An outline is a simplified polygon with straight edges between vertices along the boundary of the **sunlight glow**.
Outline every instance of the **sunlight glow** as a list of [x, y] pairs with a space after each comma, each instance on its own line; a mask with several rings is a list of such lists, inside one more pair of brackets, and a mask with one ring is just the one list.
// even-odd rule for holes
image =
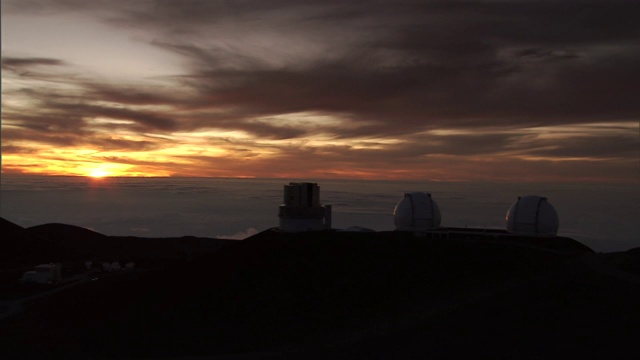
[[111, 174], [107, 171], [98, 168], [91, 171], [88, 175], [89, 176], [95, 178], [100, 178], [105, 177], [110, 175]]

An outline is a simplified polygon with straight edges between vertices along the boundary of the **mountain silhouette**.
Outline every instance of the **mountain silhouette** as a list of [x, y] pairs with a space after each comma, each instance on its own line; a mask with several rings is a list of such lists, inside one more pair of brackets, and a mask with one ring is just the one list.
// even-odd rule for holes
[[[28, 302], [20, 315], [0, 321], [0, 346], [9, 358], [63, 357], [68, 358], [182, 358], [189, 357], [224, 358], [229, 354], [252, 359], [290, 357], [301, 358], [424, 358], [441, 359], [463, 356], [471, 350], [480, 357], [531, 359], [554, 355], [563, 356], [620, 358], [634, 349], [640, 330], [640, 314], [635, 310], [640, 299], [640, 278], [630, 265], [640, 259], [638, 249], [617, 254], [600, 254], [569, 238], [507, 237], [501, 232], [446, 231], [419, 235], [407, 232], [357, 232], [323, 231], [291, 234], [270, 228], [244, 240], [187, 258], [160, 263], [141, 271], [105, 276]], [[111, 239], [65, 226], [54, 225], [37, 228], [39, 237], [68, 245], [77, 239], [61, 240], [61, 234], [83, 234], [99, 241]], [[182, 238], [182, 248], [197, 245], [195, 238]], [[58, 234], [52, 237], [40, 232], [48, 229]]]

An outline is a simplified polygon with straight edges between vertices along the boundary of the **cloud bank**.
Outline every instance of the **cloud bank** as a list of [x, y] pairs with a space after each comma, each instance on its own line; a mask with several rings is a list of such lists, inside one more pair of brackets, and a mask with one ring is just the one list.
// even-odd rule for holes
[[[3, 172], [25, 172], [42, 167], [67, 171], [108, 162], [122, 165], [132, 174], [207, 176], [422, 178], [448, 180], [479, 179], [521, 181], [549, 180], [638, 181], [640, 105], [635, 91], [640, 79], [640, 25], [636, 18], [640, 5], [634, 2], [436, 2], [310, 2], [251, 1], [237, 2], [163, 1], [139, 2], [23, 1], [3, 2], [3, 21], [72, 16], [127, 35], [132, 43], [155, 49], [162, 57], [144, 57], [144, 61], [168, 69], [159, 76], [122, 76], [137, 72], [135, 67], [105, 67], [98, 73], [86, 70], [76, 53], [82, 52], [82, 43], [62, 58], [19, 45], [30, 41], [17, 33], [4, 35], [12, 40], [3, 52]], [[128, 59], [147, 55], [126, 44], [109, 43], [120, 66]], [[55, 28], [41, 35], [56, 41]], [[100, 37], [82, 41], [101, 42]], [[69, 167], [53, 164], [68, 161]]]

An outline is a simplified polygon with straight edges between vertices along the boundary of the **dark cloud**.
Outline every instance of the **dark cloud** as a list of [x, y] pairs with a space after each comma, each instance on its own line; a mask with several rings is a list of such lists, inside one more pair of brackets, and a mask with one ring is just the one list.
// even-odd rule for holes
[[26, 147], [22, 146], [10, 145], [2, 145], [1, 149], [2, 153], [6, 155], [9, 154], [15, 154], [32, 155], [36, 155], [37, 151], [31, 148]]
[[[244, 44], [199, 46], [186, 36], [172, 36], [152, 42], [157, 46], [180, 55], [190, 62], [182, 81], [196, 91], [193, 101], [184, 100], [184, 106], [205, 106], [242, 111], [248, 117], [308, 111], [347, 114], [352, 121], [375, 121], [389, 123], [389, 127], [369, 127], [373, 131], [385, 132], [399, 121], [420, 127], [554, 124], [577, 123], [596, 119], [615, 120], [640, 114], [639, 108], [631, 90], [640, 79], [637, 63], [640, 58], [640, 27], [632, 14], [640, 8], [637, 4], [600, 2], [472, 3], [445, 2], [405, 3], [390, 2], [341, 4], [337, 2], [316, 3], [262, 2], [216, 3], [196, 1], [157, 1], [135, 6], [126, 6], [112, 16], [130, 24], [169, 33], [172, 26], [214, 26], [222, 22], [255, 27], [256, 31], [277, 24], [275, 34], [284, 37], [293, 35], [281, 32], [298, 26], [301, 36], [308, 36], [333, 55], [272, 67], [264, 59], [269, 53], [255, 54], [243, 50]], [[176, 98], [133, 89], [126, 91], [102, 88], [93, 95], [126, 104], [177, 104]], [[50, 7], [68, 7], [76, 2], [68, 1], [61, 4], [49, 3]], [[212, 39], [227, 36], [213, 32]]]
[[[23, 128], [39, 131], [65, 131], [79, 133], [93, 126], [98, 127], [110, 126], [116, 128], [126, 127], [130, 130], [145, 131], [169, 131], [176, 128], [176, 121], [168, 117], [158, 115], [154, 113], [145, 111], [139, 111], [123, 108], [93, 105], [68, 103], [58, 103], [49, 101], [43, 103], [45, 110], [37, 109], [29, 113], [23, 114], [12, 112], [8, 113], [5, 118]], [[131, 120], [132, 125], [119, 124], [101, 125], [90, 125], [88, 120], [100, 117], [117, 120]]]
[[[64, 85], [72, 85], [72, 89], [47, 84], [37, 83], [32, 87], [26, 87], [5, 91], [3, 100], [18, 98], [33, 105], [26, 109], [9, 107], [3, 114], [3, 119], [20, 125], [20, 127], [43, 131], [74, 131], [79, 132], [88, 126], [87, 121], [99, 117], [121, 120], [129, 120], [135, 123], [133, 127], [140, 131], [156, 130], [161, 131], [169, 131], [177, 128], [176, 120], [153, 112], [128, 108], [124, 105], [150, 102], [161, 103], [162, 96], [129, 91], [122, 89], [118, 92], [108, 87], [94, 86], [88, 86], [84, 79], [76, 80], [67, 77]], [[107, 101], [115, 102], [113, 106], [99, 105], [95, 103]], [[118, 93], [123, 99], [127, 98], [126, 93], [130, 94], [127, 101], [118, 101]], [[45, 73], [43, 79], [56, 74]]]
[[[80, 147], [100, 149], [100, 151], [113, 151], [136, 152], [150, 151], [161, 149], [166, 146], [168, 141], [156, 139], [142, 140], [130, 140], [122, 138], [116, 133], [109, 135], [102, 134], [86, 130], [76, 133], [69, 131], [42, 131], [25, 128], [5, 128], [3, 131], [3, 138], [12, 141], [22, 141], [25, 145], [28, 142], [49, 146], [58, 147]], [[23, 145], [3, 145], [2, 150], [3, 154], [31, 154], [36, 155], [38, 151], [33, 146]]]
[[161, 141], [156, 140], [140, 141], [125, 140], [123, 139], [111, 137], [96, 137], [89, 140], [90, 144], [99, 148], [103, 151], [118, 151], [139, 152], [156, 150], [161, 149], [166, 145]]
[[546, 157], [593, 158], [628, 158], [633, 159], [634, 156], [640, 156], [640, 137], [636, 134], [621, 135], [617, 134], [611, 135], [596, 135], [576, 137], [570, 137], [561, 141], [556, 139], [539, 141], [537, 147], [532, 149], [525, 149], [527, 153], [536, 156]]
[[125, 105], [159, 105], [180, 106], [188, 103], [183, 95], [177, 93], [171, 89], [164, 88], [160, 89], [151, 89], [140, 86], [117, 86], [110, 84], [92, 82], [82, 84], [84, 92], [84, 96], [89, 99], [93, 99]]
[[38, 57], [30, 58], [4, 57], [2, 57], [2, 69], [16, 70], [24, 67], [45, 66], [57, 66], [66, 65], [65, 62], [58, 59], [48, 58], [42, 58]]
[[[241, 108], [252, 116], [309, 111], [349, 114], [352, 121], [377, 121], [390, 125], [368, 129], [384, 133], [401, 121], [422, 128], [449, 126], [473, 126], [563, 124], [600, 120], [608, 121], [640, 116], [640, 110], [631, 90], [640, 79], [640, 73], [635, 63], [640, 59], [639, 26], [630, 15], [637, 6], [633, 4], [577, 3], [567, 4], [558, 2], [518, 5], [506, 3], [474, 4], [452, 4], [434, 3], [420, 6], [383, 4], [337, 15], [326, 10], [321, 19], [339, 25], [331, 35], [338, 40], [342, 31], [349, 35], [348, 19], [355, 18], [367, 25], [371, 37], [363, 38], [358, 32], [349, 49], [335, 48], [326, 40], [326, 51], [335, 51], [335, 57], [318, 59], [302, 66], [269, 67], [259, 59], [218, 47], [207, 48], [189, 43], [158, 43], [162, 47], [180, 54], [192, 62], [187, 84], [194, 88], [208, 106]], [[294, 24], [300, 22], [306, 30], [309, 20], [301, 10], [299, 18], [286, 18]], [[380, 21], [384, 13], [388, 15], [388, 22]], [[259, 21], [270, 21], [265, 14]], [[596, 30], [606, 25], [606, 31]]]
[[101, 116], [113, 119], [131, 120], [140, 126], [140, 130], [151, 130], [170, 131], [176, 129], [176, 120], [168, 117], [159, 115], [152, 112], [131, 110], [131, 109], [111, 107], [91, 105], [59, 104], [54, 104], [54, 108], [70, 112], [78, 112], [87, 116], [97, 117]]
[[[41, 148], [43, 145], [62, 148], [76, 146], [84, 143], [83, 136], [77, 134], [72, 132], [64, 131], [51, 132], [49, 131], [40, 131], [40, 129], [21, 128], [9, 128], [3, 127], [2, 132], [3, 141], [8, 142], [16, 142], [25, 144], [26, 145], [17, 145], [13, 150], [20, 149], [20, 153], [27, 151], [36, 151], [34, 150], [25, 150], [30, 149]], [[41, 146], [33, 147], [26, 144], [33, 144], [36, 143]], [[11, 151], [8, 153], [15, 153], [15, 151]], [[5, 148], [3, 145], [3, 153]]]
[[[556, 137], [535, 136], [530, 129], [543, 127], [559, 129], [564, 126], [591, 123], [610, 124], [609, 131], [620, 122], [640, 119], [637, 85], [640, 81], [640, 5], [636, 2], [579, 1], [503, 2], [397, 2], [279, 1], [212, 2], [208, 1], [91, 2], [69, 1], [15, 1], [7, 9], [14, 12], [54, 12], [75, 11], [94, 15], [109, 24], [137, 30], [150, 44], [183, 60], [182, 74], [167, 74], [162, 87], [143, 85], [118, 85], [95, 79], [69, 77], [56, 68], [69, 64], [57, 59], [4, 57], [2, 66], [23, 79], [65, 82], [72, 90], [41, 85], [12, 94], [29, 98], [39, 105], [31, 114], [9, 108], [6, 118], [42, 141], [72, 144], [93, 129], [167, 134], [203, 130], [241, 131], [257, 138], [243, 143], [226, 143], [226, 148], [235, 156], [259, 160], [260, 140], [292, 140], [289, 144], [271, 145], [276, 160], [294, 163], [294, 159], [314, 158], [315, 167], [349, 167], [364, 172], [378, 167], [400, 172], [417, 162], [428, 162], [471, 174], [461, 166], [482, 171], [480, 155], [496, 166], [512, 166], [519, 161], [534, 169], [567, 173], [555, 163], [523, 162], [522, 157], [612, 159], [637, 159], [637, 132], [630, 137], [628, 128], [600, 135], [595, 127], [589, 137], [580, 131]], [[115, 138], [95, 141], [102, 149], [123, 148], [139, 151], [156, 148], [152, 141], [128, 143]], [[263, 171], [296, 172], [287, 165], [265, 162]], [[235, 169], [234, 159], [201, 157], [192, 161], [211, 161]], [[305, 138], [321, 134], [327, 139], [325, 145], [304, 145]], [[282, 118], [314, 113], [319, 117], [293, 123]], [[94, 118], [131, 121], [93, 125]], [[75, 135], [58, 139], [45, 133], [67, 131]], [[440, 128], [454, 131], [447, 136], [433, 131]], [[357, 147], [356, 142], [368, 140], [370, 147]], [[321, 116], [333, 116], [337, 121], [325, 122]], [[218, 145], [226, 140], [218, 138], [211, 140]], [[623, 160], [615, 166], [628, 166]], [[251, 163], [257, 172], [261, 165]]]

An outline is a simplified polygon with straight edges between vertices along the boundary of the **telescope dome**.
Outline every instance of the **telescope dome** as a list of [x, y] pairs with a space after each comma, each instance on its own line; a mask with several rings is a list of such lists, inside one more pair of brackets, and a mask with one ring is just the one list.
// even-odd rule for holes
[[520, 196], [507, 212], [506, 219], [507, 230], [512, 233], [516, 234], [542, 236], [556, 236], [559, 228], [559, 219], [555, 208], [548, 202], [547, 198], [535, 195]]
[[438, 228], [441, 222], [441, 216], [439, 208], [436, 202], [431, 198], [431, 194], [422, 192], [411, 192], [404, 194], [403, 198], [397, 203], [393, 213], [396, 230], [407, 231], [421, 231]]

